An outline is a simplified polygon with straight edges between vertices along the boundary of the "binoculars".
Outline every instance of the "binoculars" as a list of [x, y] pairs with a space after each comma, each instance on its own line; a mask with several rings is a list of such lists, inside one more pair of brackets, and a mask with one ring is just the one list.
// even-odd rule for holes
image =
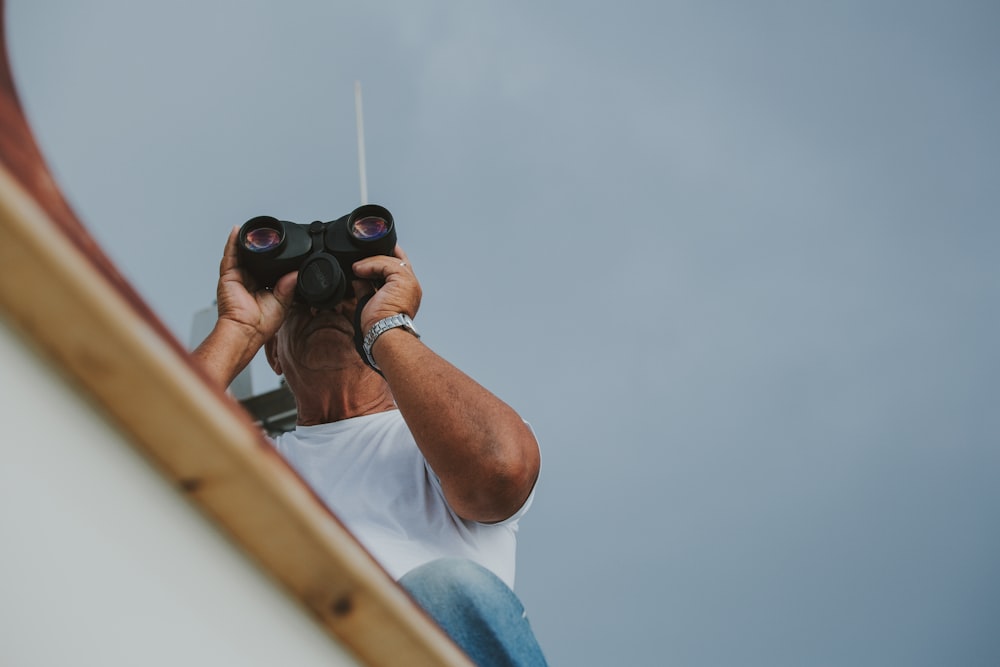
[[259, 216], [249, 220], [240, 228], [238, 240], [238, 257], [240, 266], [252, 276], [259, 287], [271, 288], [285, 274], [298, 270], [296, 298], [309, 306], [322, 309], [334, 308], [341, 300], [352, 295], [353, 263], [362, 258], [378, 255], [392, 255], [397, 238], [391, 213], [382, 206], [367, 204], [357, 208], [349, 214], [329, 222], [316, 221], [306, 224], [284, 221], [268, 216]]

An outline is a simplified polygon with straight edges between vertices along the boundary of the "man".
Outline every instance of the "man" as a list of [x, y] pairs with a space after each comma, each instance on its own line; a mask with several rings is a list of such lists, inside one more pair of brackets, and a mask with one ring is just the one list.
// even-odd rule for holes
[[377, 371], [361, 357], [355, 343], [357, 295], [343, 301], [331, 310], [317, 310], [295, 301], [296, 272], [282, 277], [271, 290], [258, 290], [237, 260], [238, 229], [232, 230], [224, 252], [217, 292], [219, 318], [212, 332], [192, 355], [218, 386], [226, 388], [263, 345], [273, 370], [283, 375], [297, 402], [297, 429], [278, 438], [277, 447], [376, 558], [479, 665], [545, 665], [517, 598], [512, 595], [516, 522], [529, 506], [541, 462], [533, 432], [514, 410], [434, 352], [416, 334], [412, 324], [423, 294], [405, 253], [397, 247], [393, 256], [370, 256], [353, 264], [355, 294], [370, 295], [357, 320], [366, 336], [366, 350]]

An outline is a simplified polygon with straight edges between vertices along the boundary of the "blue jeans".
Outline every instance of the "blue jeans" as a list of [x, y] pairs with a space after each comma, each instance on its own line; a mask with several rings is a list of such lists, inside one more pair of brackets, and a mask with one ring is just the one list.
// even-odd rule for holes
[[398, 582], [411, 595], [479, 667], [543, 667], [547, 664], [531, 629], [522, 604], [510, 588], [492, 572], [469, 560], [447, 558], [433, 561], [408, 572]]

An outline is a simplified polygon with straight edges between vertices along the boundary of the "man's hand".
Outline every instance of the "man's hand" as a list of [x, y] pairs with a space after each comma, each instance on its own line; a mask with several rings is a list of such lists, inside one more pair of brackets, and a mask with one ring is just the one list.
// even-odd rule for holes
[[353, 271], [359, 279], [383, 283], [364, 307], [360, 318], [362, 335], [383, 318], [402, 313], [414, 318], [419, 308], [422, 296], [422, 290], [404, 251], [397, 245], [393, 256], [377, 255], [358, 260], [353, 266]]
[[247, 329], [249, 334], [261, 337], [261, 344], [273, 336], [286, 318], [293, 301], [298, 272], [288, 273], [280, 279], [272, 290], [258, 289], [251, 276], [238, 265], [238, 227], [234, 227], [229, 236], [220, 265], [220, 277], [217, 288], [217, 296], [219, 319], [229, 321]]
[[238, 227], [234, 227], [229, 236], [220, 265], [220, 276], [217, 287], [218, 320], [212, 332], [191, 355], [216, 383], [226, 389], [236, 376], [253, 358], [266, 341], [273, 337], [289, 313], [294, 297], [297, 272], [284, 275], [271, 290], [258, 289], [253, 280], [238, 264]]

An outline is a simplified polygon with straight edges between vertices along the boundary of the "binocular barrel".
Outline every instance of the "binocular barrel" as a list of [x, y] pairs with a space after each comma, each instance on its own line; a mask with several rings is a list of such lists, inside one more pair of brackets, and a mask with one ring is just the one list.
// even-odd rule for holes
[[392, 255], [397, 239], [392, 214], [380, 205], [367, 204], [336, 220], [303, 224], [279, 220], [269, 216], [258, 216], [247, 221], [240, 229], [238, 239], [238, 256], [240, 265], [253, 277], [259, 287], [271, 288], [284, 274], [299, 270], [296, 298], [314, 307], [331, 308], [351, 292], [350, 283], [354, 277], [351, 267], [356, 260], [375, 255]]

